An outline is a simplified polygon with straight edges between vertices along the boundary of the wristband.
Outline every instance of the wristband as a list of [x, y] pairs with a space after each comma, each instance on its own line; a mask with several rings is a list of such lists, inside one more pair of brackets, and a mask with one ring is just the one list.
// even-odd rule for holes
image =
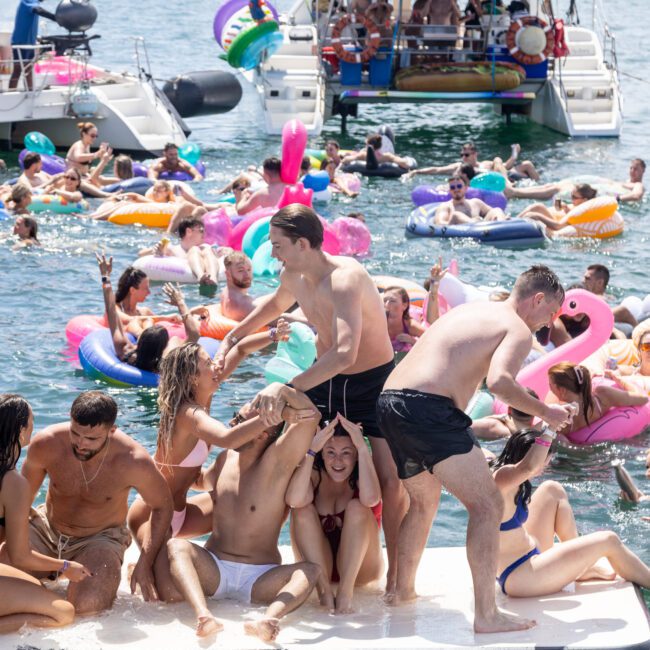
[[236, 345], [239, 341], [240, 339], [234, 335], [229, 333], [227, 337], [232, 346]]
[[543, 435], [547, 436], [553, 440], [557, 437], [557, 433], [551, 429], [548, 425], [546, 425], [542, 427], [541, 431], [541, 435]]
[[306, 455], [310, 456], [314, 458], [316, 458], [316, 452], [314, 452], [310, 447], [306, 453]]
[[70, 565], [68, 560], [64, 560], [63, 563], [63, 565], [59, 573], [63, 573], [68, 569]]
[[272, 327], [269, 331], [269, 336], [272, 342], [277, 342], [277, 329], [276, 327]]
[[535, 440], [535, 444], [546, 447], [550, 447], [551, 446], [551, 442], [543, 440], [539, 437], [538, 436]]
[[101, 277], [101, 281], [104, 285], [106, 283], [110, 283], [110, 277], [105, 275], [102, 275]]

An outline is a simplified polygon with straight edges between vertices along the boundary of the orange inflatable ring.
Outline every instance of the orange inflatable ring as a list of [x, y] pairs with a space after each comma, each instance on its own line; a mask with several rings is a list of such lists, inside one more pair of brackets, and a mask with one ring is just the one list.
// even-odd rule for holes
[[[374, 20], [362, 14], [344, 14], [332, 28], [331, 37], [332, 48], [340, 60], [349, 63], [367, 63], [376, 53], [380, 44], [381, 36], [377, 25]], [[352, 24], [361, 24], [367, 29], [366, 46], [361, 52], [355, 52], [350, 50], [346, 50], [341, 39], [341, 34], [344, 28]]]
[[[200, 322], [200, 336], [213, 338], [219, 340], [223, 340], [227, 334], [239, 324], [238, 321], [228, 318], [221, 313], [220, 304], [208, 305], [208, 318]], [[263, 331], [268, 328], [264, 327], [257, 331]]]
[[[535, 65], [541, 63], [546, 60], [553, 51], [555, 43], [553, 28], [540, 18], [531, 16], [520, 18], [512, 22], [506, 34], [506, 44], [510, 54], [515, 60], [524, 65]], [[517, 40], [518, 33], [524, 28], [530, 26], [539, 27], [544, 31], [546, 39], [546, 45], [544, 49], [541, 53], [535, 55], [527, 54], [520, 49]]]
[[589, 237], [602, 239], [620, 235], [624, 229], [624, 220], [617, 210], [618, 204], [614, 197], [600, 196], [589, 200], [571, 209], [567, 215], [569, 224], [574, 228], [578, 237]]

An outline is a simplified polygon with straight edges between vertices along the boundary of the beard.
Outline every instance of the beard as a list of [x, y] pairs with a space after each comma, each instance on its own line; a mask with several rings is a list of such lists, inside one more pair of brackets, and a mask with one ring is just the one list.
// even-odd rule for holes
[[237, 278], [232, 278], [232, 282], [235, 287], [239, 288], [246, 289], [251, 287], [252, 281], [251, 279], [241, 280], [235, 279]]
[[74, 445], [72, 445], [72, 451], [75, 457], [80, 461], [85, 462], [96, 456], [98, 454], [106, 447], [109, 441], [108, 435], [105, 440], [103, 445], [98, 449], [85, 452], [82, 453], [78, 451]]

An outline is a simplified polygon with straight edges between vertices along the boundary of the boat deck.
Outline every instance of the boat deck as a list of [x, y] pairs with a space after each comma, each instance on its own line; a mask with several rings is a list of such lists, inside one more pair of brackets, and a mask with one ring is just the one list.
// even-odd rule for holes
[[[508, 599], [499, 592], [498, 603], [504, 608], [537, 621], [537, 626], [529, 631], [496, 635], [475, 635], [472, 630], [472, 596], [471, 581], [464, 547], [426, 549], [418, 574], [417, 589], [421, 596], [417, 603], [393, 609], [383, 604], [379, 587], [359, 590], [355, 600], [357, 614], [343, 617], [329, 615], [319, 608], [313, 594], [307, 604], [284, 619], [276, 647], [349, 648], [565, 648], [650, 648], [650, 624], [647, 610], [634, 586], [624, 581], [579, 583], [574, 592], [563, 592], [539, 599]], [[208, 647], [247, 649], [265, 647], [262, 642], [243, 633], [242, 621], [262, 615], [263, 608], [244, 607], [232, 601], [208, 602], [212, 610], [226, 628], [214, 639], [199, 642], [194, 634], [194, 618], [186, 604], [167, 605], [143, 602], [140, 597], [131, 596], [124, 578], [115, 605], [109, 613], [88, 619], [80, 619], [70, 627], [58, 630], [28, 630], [0, 638], [0, 648], [88, 650], [112, 648], [146, 650], [159, 650], [163, 648]], [[138, 556], [132, 546], [127, 553], [125, 567]], [[289, 547], [282, 547], [282, 557], [291, 562], [292, 555]]]
[[536, 92], [505, 91], [497, 92], [435, 92], [413, 91], [383, 90], [360, 90], [355, 89], [342, 91], [338, 100], [342, 104], [396, 103], [485, 103], [514, 105], [521, 104], [528, 104], [536, 98]]

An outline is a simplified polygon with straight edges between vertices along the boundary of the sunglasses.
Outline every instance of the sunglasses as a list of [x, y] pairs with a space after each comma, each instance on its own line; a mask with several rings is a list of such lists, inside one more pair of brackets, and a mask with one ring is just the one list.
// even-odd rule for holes
[[642, 352], [646, 352], [650, 351], [650, 342], [644, 342], [639, 345], [639, 350]]
[[466, 157], [470, 157], [472, 154], [469, 152], [461, 152], [460, 156], [464, 158]]
[[245, 186], [239, 185], [233, 185], [232, 187], [232, 191], [239, 191], [245, 189]]
[[77, 178], [77, 177], [72, 175], [64, 175], [64, 179], [75, 180], [76, 182]]
[[465, 186], [464, 185], [459, 183], [457, 184], [450, 184], [449, 187], [450, 190], [456, 190], [461, 189]]

